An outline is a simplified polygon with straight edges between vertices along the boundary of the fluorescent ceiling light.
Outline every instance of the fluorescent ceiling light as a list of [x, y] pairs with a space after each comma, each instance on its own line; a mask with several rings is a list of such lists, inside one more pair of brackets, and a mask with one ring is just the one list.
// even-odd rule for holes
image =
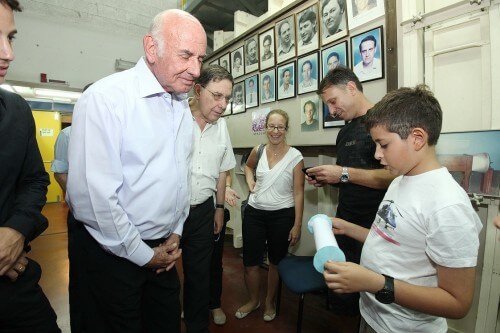
[[42, 97], [60, 98], [73, 99], [75, 100], [79, 98], [82, 94], [83, 93], [78, 92], [74, 92], [58, 90], [47, 89], [35, 88], [34, 91], [35, 91], [35, 95]]
[[4, 84], [0, 85], [0, 87], [4, 89], [5, 90], [12, 92], [14, 92], [14, 90], [11, 85], [7, 84]]

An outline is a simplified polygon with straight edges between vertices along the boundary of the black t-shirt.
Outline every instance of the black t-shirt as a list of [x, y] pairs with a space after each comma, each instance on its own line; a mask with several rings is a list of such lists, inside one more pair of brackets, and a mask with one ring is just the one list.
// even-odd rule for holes
[[[336, 144], [337, 148], [337, 165], [363, 169], [378, 169], [382, 167], [379, 161], [375, 159], [374, 155], [376, 146], [362, 121], [363, 121], [363, 116], [354, 119], [345, 125], [341, 130], [338, 135]], [[339, 201], [336, 216], [364, 227], [369, 228], [374, 220], [378, 207], [385, 194], [386, 190], [375, 189], [351, 183], [339, 183]], [[349, 261], [359, 262], [361, 247], [353, 244], [356, 241], [350, 241], [346, 239], [342, 239], [339, 243], [346, 254]], [[355, 251], [353, 258], [346, 252]], [[356, 251], [352, 247], [358, 248]], [[337, 237], [338, 240], [343, 237]]]

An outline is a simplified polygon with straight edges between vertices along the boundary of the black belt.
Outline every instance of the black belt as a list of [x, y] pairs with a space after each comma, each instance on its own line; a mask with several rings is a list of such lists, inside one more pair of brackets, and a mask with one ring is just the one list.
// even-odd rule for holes
[[198, 207], [200, 207], [206, 204], [210, 201], [212, 200], [213, 202], [213, 198], [211, 197], [210, 196], [207, 200], [202, 203], [194, 205], [192, 205], [191, 204], [190, 209], [194, 209]]

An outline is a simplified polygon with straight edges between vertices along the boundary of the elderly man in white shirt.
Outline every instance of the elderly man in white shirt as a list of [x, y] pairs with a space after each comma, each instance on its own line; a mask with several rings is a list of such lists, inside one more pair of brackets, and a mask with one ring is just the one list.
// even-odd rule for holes
[[[221, 117], [231, 100], [233, 84], [233, 78], [225, 69], [217, 65], [212, 65], [202, 70], [201, 74], [194, 87], [194, 96], [190, 101], [190, 106], [194, 122], [193, 141], [193, 151], [191, 189], [191, 207], [185, 225], [181, 244], [183, 253], [182, 258], [184, 274], [184, 318], [188, 333], [208, 332], [208, 318], [210, 289], [212, 282], [209, 278], [212, 255], [214, 244], [214, 234], [220, 233], [223, 227], [224, 219], [224, 207], [226, 183], [226, 172], [234, 167], [236, 163], [225, 120]], [[225, 313], [217, 312], [220, 317]], [[215, 312], [213, 317], [217, 321]]]
[[84, 323], [89, 332], [180, 332], [180, 304], [179, 299], [180, 281], [174, 264], [181, 254], [179, 245], [184, 223], [189, 211], [193, 123], [187, 100], [187, 94], [200, 74], [202, 61], [206, 54], [206, 34], [200, 22], [190, 14], [179, 10], [167, 10], [157, 15], [143, 41], [145, 55], [134, 68], [107, 77], [94, 83], [82, 96], [75, 106], [69, 150], [69, 167], [67, 190], [67, 200], [76, 219], [80, 222], [75, 238], [87, 255], [78, 263], [84, 271], [86, 297], [83, 311]]

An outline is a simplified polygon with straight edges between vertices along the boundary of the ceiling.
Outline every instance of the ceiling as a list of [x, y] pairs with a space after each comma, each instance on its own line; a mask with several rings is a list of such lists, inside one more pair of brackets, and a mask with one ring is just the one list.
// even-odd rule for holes
[[234, 31], [234, 15], [235, 11], [241, 10], [258, 17], [267, 12], [268, 8], [268, 0], [192, 0], [187, 2], [184, 9], [198, 18], [203, 25], [207, 33], [209, 41], [209, 54], [213, 49], [213, 34], [215, 30]]

